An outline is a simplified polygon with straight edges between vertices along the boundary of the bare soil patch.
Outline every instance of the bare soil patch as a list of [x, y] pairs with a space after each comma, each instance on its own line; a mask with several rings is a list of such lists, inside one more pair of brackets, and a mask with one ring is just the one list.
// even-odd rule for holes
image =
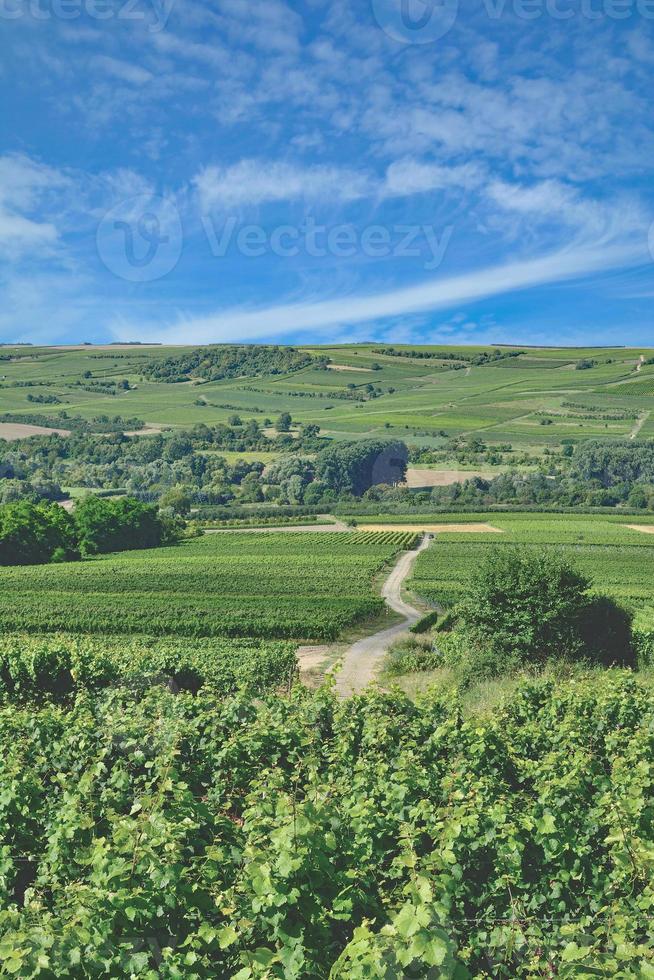
[[322, 666], [330, 655], [332, 649], [327, 645], [305, 645], [298, 648], [296, 654], [299, 666], [301, 672], [305, 672]]
[[348, 372], [358, 372], [371, 373], [373, 369], [364, 367], [356, 366], [345, 365], [335, 364], [329, 364], [328, 367], [330, 370]]
[[62, 428], [53, 428], [42, 426], [19, 423], [7, 422], [0, 422], [0, 438], [9, 441], [13, 441], [33, 436], [58, 434], [64, 436], [70, 435], [70, 431]]
[[312, 689], [318, 688], [324, 681], [326, 676], [334, 666], [334, 659], [337, 650], [337, 646], [321, 645], [305, 645], [299, 647], [296, 652], [299, 670], [300, 681], [306, 686]]
[[125, 431], [123, 435], [130, 436], [144, 436], [158, 434], [165, 430], [163, 425], [146, 423], [142, 429], [136, 430]]
[[654, 534], [654, 525], [644, 525], [628, 524], [627, 527], [636, 531], [649, 534]]
[[390, 523], [386, 524], [359, 524], [356, 529], [360, 531], [407, 531], [443, 533], [451, 532], [456, 533], [504, 533], [502, 529], [493, 526], [487, 523], [463, 523], [459, 524], [451, 523], [440, 524], [436, 523], [395, 524]]
[[474, 477], [491, 478], [492, 474], [481, 471], [467, 471], [455, 469], [447, 470], [437, 470], [409, 467], [406, 473], [406, 482], [409, 488], [418, 488], [451, 485], [458, 482], [463, 482]]

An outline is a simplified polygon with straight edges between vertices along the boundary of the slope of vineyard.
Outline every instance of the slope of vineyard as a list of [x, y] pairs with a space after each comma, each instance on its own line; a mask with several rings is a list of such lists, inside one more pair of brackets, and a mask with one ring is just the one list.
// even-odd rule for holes
[[[0, 413], [11, 413], [17, 423], [24, 414], [57, 420], [60, 412], [82, 419], [120, 416], [173, 427], [225, 423], [237, 411], [245, 423], [289, 412], [298, 424], [317, 424], [334, 439], [379, 435], [382, 427], [427, 447], [443, 445], [443, 435], [478, 435], [495, 443], [511, 442], [515, 448], [557, 446], [563, 438], [627, 438], [634, 424], [629, 413], [652, 410], [652, 379], [648, 365], [637, 371], [641, 355], [648, 359], [653, 352], [644, 348], [532, 348], [382, 345], [352, 344], [295, 349], [258, 346], [183, 348], [141, 346], [68, 348], [26, 347], [3, 348], [0, 387]], [[588, 370], [575, 370], [578, 362], [585, 359], [593, 363]], [[548, 412], [548, 425], [541, 425], [543, 412]], [[60, 428], [71, 427], [61, 418]], [[646, 438], [647, 428], [637, 438]]]
[[293, 638], [334, 639], [345, 626], [383, 611], [383, 602], [373, 591], [373, 576], [402, 549], [410, 547], [417, 537], [412, 532], [389, 532], [380, 534], [309, 533], [301, 535], [235, 533], [207, 536], [172, 547], [104, 556], [82, 562], [57, 565], [12, 567], [0, 570], [0, 627], [6, 631], [112, 634], [146, 634], [162, 636]]

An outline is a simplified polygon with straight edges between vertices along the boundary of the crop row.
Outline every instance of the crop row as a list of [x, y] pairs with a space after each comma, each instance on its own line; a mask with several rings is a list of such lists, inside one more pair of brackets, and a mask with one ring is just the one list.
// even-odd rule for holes
[[296, 648], [294, 644], [280, 641], [189, 639], [157, 639], [147, 636], [104, 636], [100, 638], [60, 633], [45, 635], [6, 633], [0, 638], [0, 703], [14, 704], [50, 698], [68, 701], [83, 690], [92, 691], [108, 688], [138, 693], [161, 685], [174, 692], [188, 690], [196, 693], [203, 687], [220, 696], [237, 692], [257, 695], [289, 685], [297, 671]]
[[390, 545], [395, 547], [399, 550], [407, 550], [414, 547], [419, 537], [419, 533], [408, 531], [401, 532], [388, 530], [389, 531], [377, 531], [359, 532], [355, 535], [357, 548], [363, 545], [375, 544], [378, 545]]
[[352, 598], [314, 597], [309, 599], [280, 596], [207, 599], [202, 597], [169, 597], [152, 593], [130, 596], [129, 600], [101, 594], [83, 596], [72, 593], [54, 593], [45, 601], [34, 594], [27, 594], [0, 611], [0, 629], [4, 631], [47, 632], [65, 631], [86, 634], [143, 634], [155, 636], [198, 637], [243, 637], [334, 640], [346, 626], [379, 613], [383, 610], [382, 600], [373, 596]]
[[490, 549], [512, 545], [522, 545], [534, 548], [553, 548], [571, 560], [591, 581], [594, 589], [611, 595], [638, 613], [641, 620], [654, 592], [654, 536], [631, 530], [622, 523], [595, 518], [577, 518], [564, 515], [544, 516], [516, 515], [497, 517], [493, 515], [490, 521], [503, 531], [501, 535], [452, 533], [440, 534], [430, 549], [419, 556], [411, 583], [413, 589], [430, 601], [446, 607], [452, 605], [459, 599], [471, 576]]
[[0, 630], [36, 633], [57, 631], [98, 634], [149, 634], [154, 636], [233, 637], [334, 639], [347, 625], [381, 612], [383, 601], [373, 593], [373, 580], [378, 571], [416, 536], [404, 533], [354, 534], [338, 533], [305, 534], [230, 534], [209, 536], [174, 547], [51, 566], [25, 566], [0, 570]]

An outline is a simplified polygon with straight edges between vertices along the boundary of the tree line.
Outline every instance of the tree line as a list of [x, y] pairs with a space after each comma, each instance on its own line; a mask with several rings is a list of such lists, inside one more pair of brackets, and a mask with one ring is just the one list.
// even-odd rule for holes
[[113, 500], [90, 496], [80, 502], [71, 514], [55, 503], [21, 501], [0, 507], [0, 565], [36, 564], [76, 560], [81, 557], [123, 550], [155, 547], [177, 540], [182, 525], [158, 512], [156, 508], [128, 497]]
[[[333, 444], [321, 437], [318, 425], [294, 425], [290, 413], [282, 413], [273, 423], [270, 419], [242, 421], [238, 415], [232, 416], [230, 423], [213, 426], [198, 424], [189, 429], [146, 436], [74, 434], [67, 436], [38, 436], [9, 443], [0, 441], [0, 502], [9, 503], [18, 500], [63, 500], [62, 486], [122, 491], [145, 502], [156, 502], [184, 514], [193, 506], [261, 503], [330, 504], [340, 499], [359, 496], [375, 483], [395, 483], [404, 479], [408, 451], [405, 445], [395, 440], [365, 440]], [[280, 458], [266, 468], [260, 460], [239, 460], [230, 464], [219, 452], [281, 452]]]

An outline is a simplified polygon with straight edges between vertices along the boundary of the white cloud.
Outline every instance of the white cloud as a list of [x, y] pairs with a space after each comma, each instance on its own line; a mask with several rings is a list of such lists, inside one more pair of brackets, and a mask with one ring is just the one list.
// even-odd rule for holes
[[407, 158], [390, 163], [383, 178], [377, 178], [368, 172], [333, 166], [304, 166], [294, 163], [247, 159], [228, 167], [210, 166], [204, 168], [193, 180], [203, 211], [216, 207], [251, 205], [303, 199], [345, 202], [366, 198], [382, 199], [448, 189], [470, 190], [478, 187], [484, 178], [484, 169], [476, 163], [449, 166]]
[[56, 227], [49, 222], [36, 222], [22, 216], [9, 213], [0, 207], [0, 250], [7, 258], [29, 248], [38, 248], [44, 245], [52, 245], [57, 241], [58, 235]]
[[222, 16], [218, 20], [218, 24], [239, 42], [252, 44], [266, 52], [274, 51], [291, 52], [298, 48], [298, 36], [302, 28], [302, 18], [285, 4], [279, 0], [268, 0], [264, 3], [253, 3], [249, 0], [220, 0], [218, 5]]
[[102, 71], [112, 76], [130, 84], [142, 85], [152, 80], [153, 76], [151, 72], [136, 64], [104, 55], [98, 55], [92, 59], [93, 66]]
[[553, 222], [560, 228], [573, 229], [581, 240], [598, 243], [618, 240], [634, 234], [643, 233], [648, 223], [647, 218], [636, 201], [625, 197], [601, 201], [584, 197], [578, 189], [557, 180], [551, 179], [527, 185], [519, 185], [497, 180], [491, 182], [485, 190], [490, 202], [499, 206], [505, 212], [516, 215], [527, 223], [531, 231], [539, 224]]
[[228, 167], [208, 166], [195, 177], [193, 182], [198, 194], [201, 208], [206, 211], [216, 207], [255, 205], [271, 202], [304, 199], [322, 199], [348, 201], [368, 196], [373, 189], [370, 180], [366, 175], [356, 171], [332, 166], [301, 167], [288, 163], [248, 159]]
[[31, 207], [40, 195], [52, 190], [66, 186], [69, 182], [68, 178], [59, 171], [21, 154], [8, 154], [0, 158], [0, 203], [5, 203], [17, 209], [25, 209]]
[[422, 161], [410, 158], [405, 158], [394, 162], [387, 169], [383, 192], [387, 196], [404, 196], [436, 190], [455, 189], [467, 190], [478, 187], [484, 177], [484, 169], [475, 163], [447, 166]]
[[237, 308], [223, 310], [211, 315], [191, 318], [181, 317], [177, 323], [157, 326], [129, 323], [114, 324], [113, 331], [117, 340], [136, 336], [165, 343], [211, 343], [238, 339], [247, 340], [284, 336], [299, 331], [329, 331], [347, 324], [378, 321], [386, 318], [454, 307], [461, 303], [549, 284], [582, 278], [609, 269], [617, 269], [646, 259], [643, 245], [594, 249], [565, 249], [544, 257], [492, 267], [447, 278], [431, 280], [423, 284], [364, 296], [346, 296], [338, 299], [279, 305], [256, 310]]
[[58, 171], [22, 155], [8, 155], [0, 158], [0, 251], [6, 260], [15, 260], [28, 251], [45, 249], [49, 251], [58, 239], [58, 232], [54, 223], [42, 214], [32, 213], [47, 206], [53, 194], [68, 186], [68, 178]]

